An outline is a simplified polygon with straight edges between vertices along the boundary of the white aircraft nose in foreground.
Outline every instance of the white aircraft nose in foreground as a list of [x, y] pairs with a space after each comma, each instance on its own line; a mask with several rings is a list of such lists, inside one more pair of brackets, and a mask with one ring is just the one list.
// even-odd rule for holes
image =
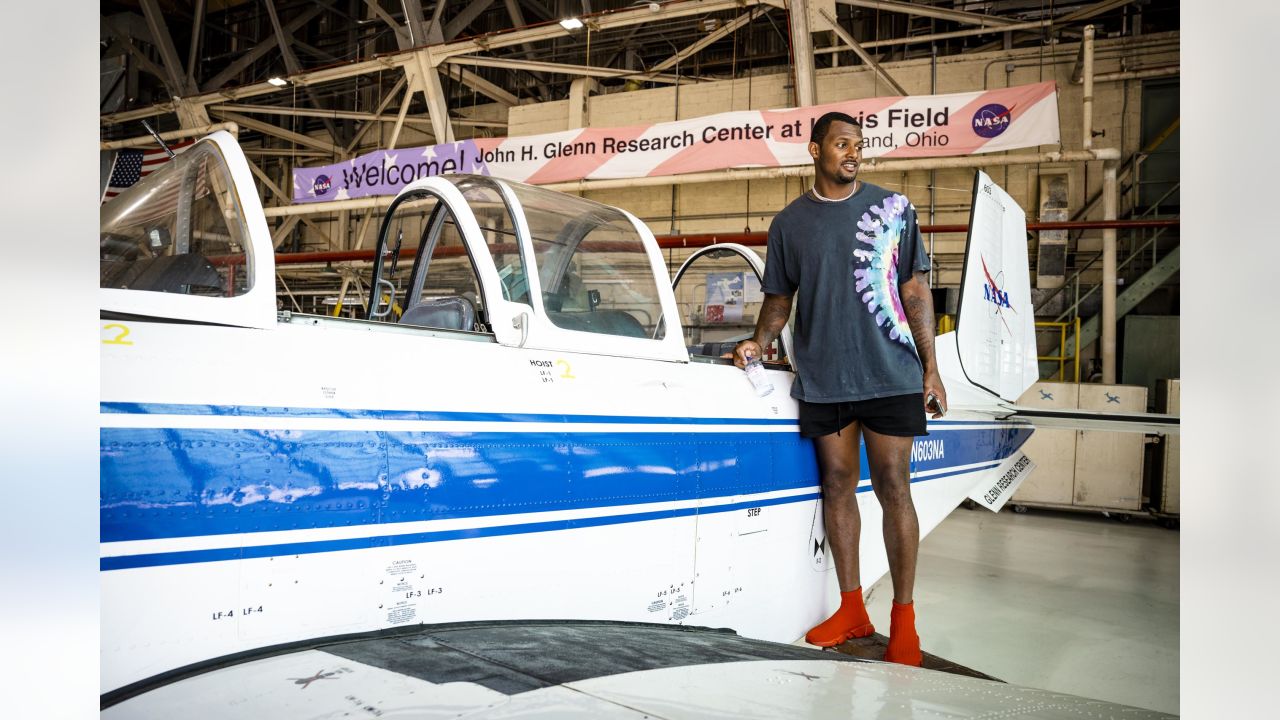
[[[244, 156], [230, 135], [216, 132], [104, 206], [101, 233], [101, 510], [102, 686], [105, 701], [284, 644], [419, 625], [470, 621], [563, 619], [629, 621], [731, 628], [746, 638], [791, 642], [827, 614], [834, 599], [813, 449], [798, 434], [789, 365], [766, 364], [777, 393], [757, 398], [743, 372], [724, 359], [698, 290], [711, 273], [739, 272], [757, 278], [763, 263], [747, 248], [724, 244], [695, 253], [670, 285], [664, 259], [650, 231], [630, 213], [587, 200], [488, 177], [458, 175], [421, 179], [401, 192], [382, 223], [366, 321], [277, 311], [272, 240]], [[958, 333], [941, 336], [936, 345], [953, 407], [918, 443], [912, 462], [913, 496], [925, 534], [969, 495], [998, 510], [1027, 468], [1018, 449], [1032, 431], [1009, 404], [1037, 377], [1022, 210], [980, 173]], [[875, 501], [863, 496], [862, 576], [869, 585], [887, 570]], [[1000, 303], [991, 303], [986, 273], [1004, 272]], [[790, 354], [786, 332], [775, 355]]]

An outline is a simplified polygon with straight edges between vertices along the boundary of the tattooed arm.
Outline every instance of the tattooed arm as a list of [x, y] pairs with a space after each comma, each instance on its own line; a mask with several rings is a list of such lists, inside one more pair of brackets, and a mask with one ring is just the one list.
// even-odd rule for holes
[[765, 294], [753, 338], [738, 343], [733, 352], [734, 364], [740, 368], [745, 367], [748, 357], [762, 357], [763, 349], [776, 339], [789, 319], [792, 305], [792, 295], [783, 295]]
[[[941, 407], [946, 407], [946, 393], [938, 371], [934, 347], [935, 329], [932, 296], [927, 284], [927, 274], [923, 272], [916, 272], [911, 279], [899, 286], [899, 293], [923, 369], [923, 392], [926, 404], [926, 413], [930, 412], [927, 402], [931, 394], [936, 397]], [[943, 416], [940, 412], [931, 416], [936, 419]]]

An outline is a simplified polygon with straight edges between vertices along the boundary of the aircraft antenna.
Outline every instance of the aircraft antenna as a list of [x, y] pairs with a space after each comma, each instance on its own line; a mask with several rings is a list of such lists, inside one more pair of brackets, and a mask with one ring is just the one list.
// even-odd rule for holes
[[161, 146], [165, 151], [170, 159], [174, 158], [175, 154], [155, 130], [151, 126], [146, 119], [142, 119], [141, 122], [146, 129]]

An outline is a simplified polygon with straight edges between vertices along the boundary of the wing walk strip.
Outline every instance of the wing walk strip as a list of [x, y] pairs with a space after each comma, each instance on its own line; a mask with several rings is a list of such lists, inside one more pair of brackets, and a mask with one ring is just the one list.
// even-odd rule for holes
[[[555, 531], [668, 519], [817, 500], [820, 496], [815, 488], [794, 488], [758, 494], [745, 500], [742, 496], [589, 509], [405, 523], [394, 533], [386, 533], [387, 524], [332, 528], [263, 532], [235, 537], [240, 541], [233, 548], [222, 545], [229, 536], [209, 536], [105, 543], [101, 548], [100, 569], [104, 571], [156, 566], [258, 558], [292, 554], [307, 554]], [[912, 474], [912, 484], [976, 472], [998, 467], [1000, 460]], [[871, 492], [870, 480], [862, 480], [857, 493]]]

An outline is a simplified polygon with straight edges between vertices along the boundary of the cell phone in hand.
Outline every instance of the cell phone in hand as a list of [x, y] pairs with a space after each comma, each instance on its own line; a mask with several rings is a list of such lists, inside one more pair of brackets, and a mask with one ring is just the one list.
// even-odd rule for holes
[[926, 405], [930, 413], [945, 415], [947, 411], [945, 407], [937, 396], [931, 393], [928, 397]]

